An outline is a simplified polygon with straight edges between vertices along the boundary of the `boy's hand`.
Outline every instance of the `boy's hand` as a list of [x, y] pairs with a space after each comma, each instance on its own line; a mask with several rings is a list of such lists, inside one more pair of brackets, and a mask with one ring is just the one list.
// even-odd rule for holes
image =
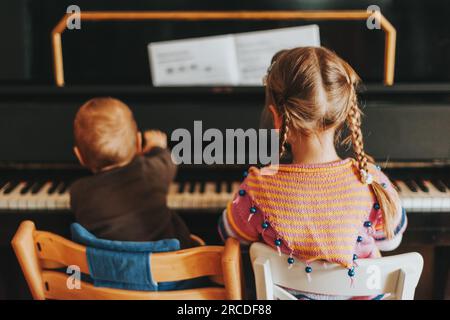
[[144, 138], [145, 144], [143, 148], [143, 153], [146, 153], [150, 151], [153, 147], [167, 148], [167, 135], [164, 133], [160, 131], [156, 130], [148, 130], [144, 132]]

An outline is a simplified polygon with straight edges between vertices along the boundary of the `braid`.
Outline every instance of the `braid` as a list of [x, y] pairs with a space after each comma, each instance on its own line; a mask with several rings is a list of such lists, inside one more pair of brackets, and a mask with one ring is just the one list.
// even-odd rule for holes
[[358, 106], [356, 91], [354, 85], [352, 85], [350, 96], [350, 104], [351, 104], [348, 116], [348, 123], [351, 134], [352, 145], [356, 158], [359, 170], [363, 170], [367, 172], [368, 157], [365, 153], [364, 148], [363, 138], [361, 128], [361, 112]]
[[387, 238], [390, 239], [394, 236], [394, 224], [397, 213], [396, 205], [391, 195], [387, 192], [386, 187], [381, 185], [378, 181], [372, 181], [372, 177], [368, 170], [368, 160], [369, 156], [367, 156], [364, 150], [363, 138], [361, 128], [361, 111], [358, 106], [356, 91], [354, 85], [352, 85], [351, 92], [349, 100], [351, 104], [348, 116], [348, 125], [350, 130], [353, 149], [356, 156], [357, 164], [360, 174], [361, 181], [370, 185], [376, 199], [380, 206], [384, 223], [384, 228]]
[[280, 158], [284, 156], [285, 156], [286, 150], [286, 146], [289, 132], [290, 116], [285, 106], [282, 107], [284, 111], [282, 116], [283, 120], [280, 137]]

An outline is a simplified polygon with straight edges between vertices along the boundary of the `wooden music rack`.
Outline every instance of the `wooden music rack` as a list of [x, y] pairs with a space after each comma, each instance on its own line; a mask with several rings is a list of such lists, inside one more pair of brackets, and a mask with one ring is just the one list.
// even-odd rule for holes
[[[219, 20], [329, 20], [366, 20], [372, 17], [378, 22], [381, 28], [385, 33], [384, 76], [384, 84], [389, 86], [394, 84], [395, 53], [396, 45], [396, 30], [393, 26], [379, 11], [369, 12], [362, 10], [339, 10], [335, 11], [146, 11], [128, 12], [114, 11], [110, 12], [106, 11], [83, 11], [79, 13], [80, 21], [132, 21], [155, 20], [196, 21]], [[75, 14], [65, 14], [51, 32], [52, 40], [53, 59], [55, 82], [58, 87], [63, 87], [65, 84], [62, 45], [61, 37], [67, 26], [67, 19], [71, 18]]]

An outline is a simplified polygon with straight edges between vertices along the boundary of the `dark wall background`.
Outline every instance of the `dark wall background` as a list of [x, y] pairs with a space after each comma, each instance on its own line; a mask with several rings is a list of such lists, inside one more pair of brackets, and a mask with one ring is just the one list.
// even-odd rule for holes
[[[398, 30], [396, 77], [397, 82], [450, 82], [450, 26], [447, 22], [450, 11], [450, 2], [445, 0], [339, 0], [266, 0], [250, 1], [228, 0], [198, 0], [194, 1], [172, 0], [145, 1], [141, 0], [113, 1], [101, 0], [1, 0], [0, 5], [0, 83], [20, 82], [46, 84], [53, 84], [50, 44], [50, 31], [71, 4], [76, 4], [83, 10], [275, 10], [298, 9], [364, 9], [375, 3]], [[264, 29], [304, 24], [289, 22], [177, 22], [101, 23], [83, 22], [81, 30], [64, 32], [63, 38], [66, 79], [68, 84], [150, 84], [146, 44], [154, 41]], [[368, 30], [364, 22], [320, 22], [322, 43], [336, 51], [356, 68], [366, 82], [380, 82], [382, 77], [384, 39], [382, 30]]]

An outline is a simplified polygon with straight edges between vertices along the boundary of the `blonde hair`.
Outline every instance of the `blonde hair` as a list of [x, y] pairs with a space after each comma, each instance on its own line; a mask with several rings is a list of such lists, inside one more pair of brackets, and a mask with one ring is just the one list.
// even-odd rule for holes
[[74, 124], [74, 134], [75, 144], [81, 155], [86, 166], [90, 168], [93, 172], [100, 171], [107, 167], [131, 161], [136, 154], [137, 148], [137, 126], [135, 120], [131, 111], [126, 104], [117, 99], [106, 97], [91, 99], [81, 106], [75, 117]]
[[[332, 128], [336, 129], [335, 141], [343, 143], [351, 142], [355, 156], [355, 161], [362, 183], [366, 183], [366, 177], [370, 157], [365, 153], [361, 125], [361, 119], [362, 113], [358, 105], [358, 100], [356, 91], [361, 79], [350, 65], [333, 52], [323, 47], [302, 47], [278, 52], [273, 58], [266, 79], [266, 107], [273, 105], [282, 119], [282, 125], [280, 129], [280, 156], [284, 155], [286, 151], [286, 145], [290, 132], [307, 136], [322, 131]], [[394, 200], [383, 186], [378, 181], [373, 181], [370, 185], [383, 213], [385, 231], [388, 238], [392, 238], [393, 234], [395, 217], [397, 212]], [[346, 126], [350, 133], [349, 137], [341, 141], [341, 133]]]

